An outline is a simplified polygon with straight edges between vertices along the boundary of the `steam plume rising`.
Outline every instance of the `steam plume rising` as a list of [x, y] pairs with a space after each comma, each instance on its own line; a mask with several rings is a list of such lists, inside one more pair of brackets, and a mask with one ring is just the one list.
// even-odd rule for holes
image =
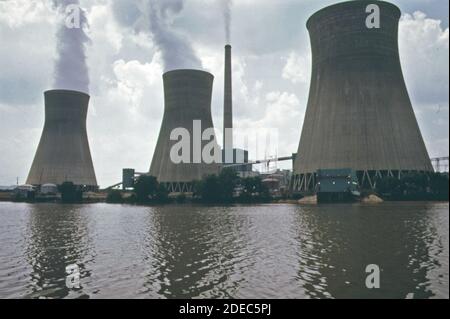
[[149, 30], [152, 34], [155, 43], [161, 52], [164, 64], [164, 68], [166, 72], [171, 70], [178, 69], [193, 68], [200, 69], [202, 65], [201, 61], [196, 55], [193, 49], [189, 44], [182, 36], [171, 29], [171, 25], [174, 16], [180, 13], [184, 7], [184, 0], [167, 0], [163, 1], [151, 0], [147, 0], [145, 10], [147, 17]]
[[221, 3], [224, 18], [225, 34], [227, 44], [231, 44], [231, 21], [232, 19], [231, 10], [233, 2], [232, 0], [219, 0]]
[[[85, 13], [79, 6], [79, 1], [80, 0], [54, 0], [54, 3], [59, 13], [62, 17], [57, 35], [57, 57], [54, 68], [54, 88], [59, 89], [69, 89], [89, 93], [89, 76], [86, 58], [86, 45], [91, 41], [85, 32], [88, 25]], [[70, 5], [74, 5], [79, 7], [79, 27], [72, 25], [72, 28], [67, 25], [67, 22], [74, 23], [77, 19], [71, 20], [67, 18], [74, 12], [66, 12], [66, 8]]]

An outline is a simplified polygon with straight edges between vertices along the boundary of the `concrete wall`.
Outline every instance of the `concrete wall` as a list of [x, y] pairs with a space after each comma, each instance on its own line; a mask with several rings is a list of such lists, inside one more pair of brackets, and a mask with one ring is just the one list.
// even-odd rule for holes
[[[165, 108], [164, 115], [159, 137], [150, 170], [151, 175], [157, 177], [159, 182], [172, 183], [188, 183], [197, 180], [201, 180], [204, 175], [218, 174], [220, 168], [218, 164], [193, 163], [193, 139], [194, 135], [193, 128], [193, 120], [200, 120], [202, 125], [202, 131], [208, 128], [214, 128], [211, 113], [211, 106], [213, 82], [214, 78], [210, 73], [194, 70], [176, 70], [168, 72], [163, 75], [165, 95]], [[191, 163], [185, 163], [177, 164], [173, 163], [170, 157], [170, 151], [177, 141], [170, 141], [171, 132], [177, 128], [184, 128], [189, 131], [191, 138]], [[202, 149], [208, 142], [203, 141], [202, 144]]]
[[90, 97], [86, 94], [80, 92], [64, 90], [54, 90], [45, 92], [45, 122], [43, 131], [39, 145], [27, 180], [27, 184], [37, 185], [48, 184], [55, 184], [59, 185], [66, 181], [70, 181], [77, 185], [97, 186], [97, 182], [90, 151], [86, 127], [86, 119], [88, 110], [88, 106]]
[[[401, 68], [398, 46], [398, 26], [400, 11], [397, 7], [386, 2], [374, 1], [349, 1], [326, 8], [313, 15], [308, 22], [312, 48], [313, 65], [309, 100], [297, 158], [294, 165], [295, 175], [313, 173], [319, 169], [331, 169], [350, 168], [357, 171], [376, 170], [406, 170], [429, 171], [433, 170], [407, 91]], [[366, 24], [366, 7], [370, 4], [378, 4], [381, 10], [381, 29], [367, 29]]]

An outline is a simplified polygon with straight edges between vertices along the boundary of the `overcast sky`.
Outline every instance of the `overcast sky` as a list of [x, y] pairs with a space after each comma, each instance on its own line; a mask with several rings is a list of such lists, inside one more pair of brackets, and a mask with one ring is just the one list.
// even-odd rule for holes
[[[88, 119], [88, 131], [91, 150], [99, 184], [106, 187], [121, 180], [121, 168], [132, 167], [144, 172], [149, 169], [163, 114], [163, 98], [162, 77], [164, 62], [158, 44], [146, 27], [135, 23], [138, 12], [134, 4], [137, 0], [81, 0], [90, 26], [88, 34], [91, 40], [86, 52], [89, 71], [91, 101]], [[235, 118], [236, 126], [249, 128], [272, 127], [280, 130], [280, 155], [288, 155], [297, 151], [308, 96], [310, 72], [310, 52], [309, 39], [305, 25], [307, 18], [320, 8], [340, 1], [324, 0], [235, 0], [232, 9], [231, 42], [233, 46]], [[57, 19], [49, 1], [39, 0], [0, 0], [0, 185], [16, 184], [16, 176], [24, 184], [42, 131], [44, 119], [43, 91], [52, 88], [56, 50]], [[405, 77], [416, 115], [431, 157], [448, 156], [449, 104], [449, 37], [448, 0], [395, 0], [403, 13], [400, 29], [400, 50]], [[223, 7], [220, 0], [185, 0], [183, 7], [170, 17], [170, 29], [189, 44], [205, 69], [215, 75], [213, 104], [212, 108], [215, 126], [220, 129], [222, 125], [223, 89], [223, 49], [225, 42]]]

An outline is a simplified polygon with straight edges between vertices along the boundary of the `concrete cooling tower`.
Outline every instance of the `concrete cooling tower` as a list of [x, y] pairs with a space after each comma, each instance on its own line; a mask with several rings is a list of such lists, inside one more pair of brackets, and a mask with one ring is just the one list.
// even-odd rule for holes
[[[214, 77], [209, 73], [196, 70], [177, 70], [168, 72], [163, 75], [165, 98], [165, 109], [159, 137], [150, 169], [150, 175], [156, 177], [160, 183], [164, 183], [170, 192], [191, 192], [194, 181], [201, 180], [205, 175], [220, 174], [220, 164], [214, 163], [205, 163], [203, 158], [195, 160], [194, 153], [200, 144], [201, 151], [211, 140], [217, 147], [220, 162], [220, 149], [216, 141], [215, 136], [208, 141], [200, 141], [194, 130], [194, 121], [201, 121], [201, 132], [214, 127], [211, 112], [212, 90]], [[181, 128], [189, 131], [190, 147], [190, 158], [188, 162], [175, 163], [171, 157], [171, 150], [180, 140], [171, 140], [171, 135], [174, 130]]]
[[[377, 178], [384, 176], [399, 177], [402, 173], [412, 171], [429, 172], [433, 170], [408, 94], [401, 68], [398, 44], [398, 27], [401, 14], [399, 8], [387, 2], [362, 0], [344, 2], [320, 10], [309, 19], [307, 26], [310, 34], [312, 50], [312, 74], [309, 99], [297, 158], [294, 165], [295, 178], [293, 183], [294, 191], [308, 191], [314, 189], [316, 173], [318, 169], [352, 169], [356, 172], [361, 185], [365, 188], [373, 188]], [[379, 8], [380, 28], [369, 28], [366, 22], [372, 11], [366, 12], [368, 5], [375, 5]]]
[[43, 131], [39, 145], [27, 180], [27, 184], [38, 185], [48, 184], [49, 183], [59, 185], [67, 181], [73, 182], [75, 185], [84, 186], [88, 189], [98, 189], [97, 182], [90, 151], [86, 127], [86, 121], [90, 97], [86, 94], [76, 91], [62, 90], [54, 90], [45, 92], [45, 122]]

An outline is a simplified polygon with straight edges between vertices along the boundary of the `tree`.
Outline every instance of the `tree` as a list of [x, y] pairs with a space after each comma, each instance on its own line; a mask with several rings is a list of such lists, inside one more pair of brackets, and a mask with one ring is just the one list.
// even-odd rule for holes
[[219, 175], [210, 175], [203, 178], [201, 182], [196, 183], [197, 192], [204, 202], [211, 203], [229, 203], [233, 201], [234, 191], [238, 181], [237, 173], [231, 169], [223, 169]]
[[159, 184], [155, 195], [155, 199], [160, 203], [164, 203], [168, 202], [169, 198], [169, 192], [166, 187], [162, 184]]
[[234, 191], [237, 185], [239, 179], [238, 178], [236, 171], [230, 168], [226, 168], [221, 171], [221, 172], [219, 176], [219, 181], [220, 197], [222, 202], [231, 202], [233, 201]]
[[255, 200], [260, 201], [265, 201], [270, 200], [271, 196], [268, 187], [262, 182], [262, 178], [258, 176], [254, 177], [250, 177], [241, 179], [241, 184], [243, 188], [243, 192], [240, 197], [241, 200], [246, 202]]
[[435, 173], [430, 176], [429, 186], [432, 193], [437, 199], [442, 200], [447, 200], [448, 202], [449, 196], [449, 179], [448, 175], [443, 174], [439, 173]]
[[119, 190], [110, 190], [108, 193], [106, 200], [107, 203], [116, 204], [120, 204], [124, 202], [122, 195], [122, 192]]
[[150, 200], [155, 198], [158, 191], [159, 185], [157, 180], [155, 177], [147, 175], [141, 175], [137, 180], [134, 185], [134, 191], [136, 195], [138, 203], [139, 202], [144, 203], [150, 201]]
[[61, 198], [63, 203], [77, 203], [82, 201], [82, 191], [78, 189], [77, 188], [74, 184], [73, 182], [65, 182], [59, 186], [59, 190], [61, 194]]
[[402, 192], [400, 188], [401, 184], [398, 178], [390, 177], [385, 177], [378, 180], [377, 179], [376, 187], [376, 191], [381, 195], [398, 195]]
[[198, 189], [198, 193], [204, 202], [211, 203], [216, 203], [221, 201], [221, 189], [219, 179], [217, 175], [210, 175], [205, 177], [202, 181], [197, 184]]

